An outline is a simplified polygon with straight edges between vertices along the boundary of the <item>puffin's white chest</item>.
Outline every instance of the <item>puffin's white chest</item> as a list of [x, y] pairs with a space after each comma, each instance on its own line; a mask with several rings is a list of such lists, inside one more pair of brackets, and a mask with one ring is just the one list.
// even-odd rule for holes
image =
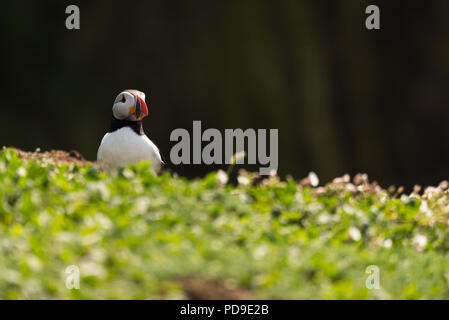
[[158, 148], [154, 144], [146, 135], [138, 135], [130, 127], [124, 127], [107, 134], [102, 139], [97, 155], [97, 159], [101, 166], [107, 170], [116, 168], [123, 166], [136, 164], [142, 161], [150, 161], [152, 164], [151, 168], [153, 172], [157, 173], [160, 169], [162, 161]]

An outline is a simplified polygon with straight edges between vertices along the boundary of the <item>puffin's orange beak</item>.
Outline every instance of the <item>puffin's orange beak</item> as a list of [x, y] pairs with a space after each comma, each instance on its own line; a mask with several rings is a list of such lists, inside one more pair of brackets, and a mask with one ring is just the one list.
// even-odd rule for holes
[[136, 109], [135, 113], [137, 120], [141, 120], [147, 116], [148, 116], [148, 109], [146, 104], [144, 100], [139, 97], [137, 97], [136, 102]]

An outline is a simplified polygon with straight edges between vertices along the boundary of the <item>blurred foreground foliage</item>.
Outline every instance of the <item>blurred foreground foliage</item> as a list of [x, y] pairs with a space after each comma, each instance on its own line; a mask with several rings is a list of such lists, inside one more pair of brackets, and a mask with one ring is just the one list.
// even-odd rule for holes
[[[368, 183], [366, 177], [358, 176], [355, 182], [343, 177], [319, 189], [303, 185], [290, 179], [281, 182], [277, 176], [262, 180], [249, 173], [241, 172], [238, 186], [227, 185], [222, 172], [213, 172], [202, 179], [190, 180], [165, 173], [157, 177], [148, 170], [150, 164], [144, 163], [109, 174], [100, 172], [93, 166], [57, 165], [44, 161], [23, 161], [13, 149], [0, 152], [0, 299], [175, 299], [188, 297], [180, 284], [180, 278], [198, 278], [249, 291], [252, 298], [320, 299], [393, 299], [449, 298], [449, 258], [446, 252], [449, 244], [448, 222], [449, 214], [447, 182], [435, 188], [428, 188], [420, 194], [417, 187], [412, 194], [399, 196]], [[79, 266], [81, 279], [79, 291], [66, 289], [66, 268], [71, 265]], [[377, 265], [380, 271], [380, 289], [366, 289], [366, 267]]]

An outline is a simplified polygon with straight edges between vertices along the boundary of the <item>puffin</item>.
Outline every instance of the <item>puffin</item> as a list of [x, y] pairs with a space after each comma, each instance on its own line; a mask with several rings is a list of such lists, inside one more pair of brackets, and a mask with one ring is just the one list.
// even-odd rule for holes
[[101, 141], [97, 154], [97, 161], [102, 169], [108, 171], [124, 166], [137, 164], [142, 161], [147, 161], [151, 162], [151, 171], [157, 175], [162, 168], [163, 162], [158, 148], [145, 134], [143, 127], [142, 119], [148, 116], [148, 108], [145, 99], [145, 93], [134, 89], [127, 89], [117, 95], [112, 107], [112, 118], [109, 131], [105, 134]]

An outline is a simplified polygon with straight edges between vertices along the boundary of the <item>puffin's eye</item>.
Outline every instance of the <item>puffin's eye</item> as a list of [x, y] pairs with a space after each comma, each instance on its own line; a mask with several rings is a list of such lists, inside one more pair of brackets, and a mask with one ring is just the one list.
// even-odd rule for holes
[[126, 99], [124, 95], [123, 94], [120, 100], [121, 103], [122, 101], [122, 103], [126, 102]]

